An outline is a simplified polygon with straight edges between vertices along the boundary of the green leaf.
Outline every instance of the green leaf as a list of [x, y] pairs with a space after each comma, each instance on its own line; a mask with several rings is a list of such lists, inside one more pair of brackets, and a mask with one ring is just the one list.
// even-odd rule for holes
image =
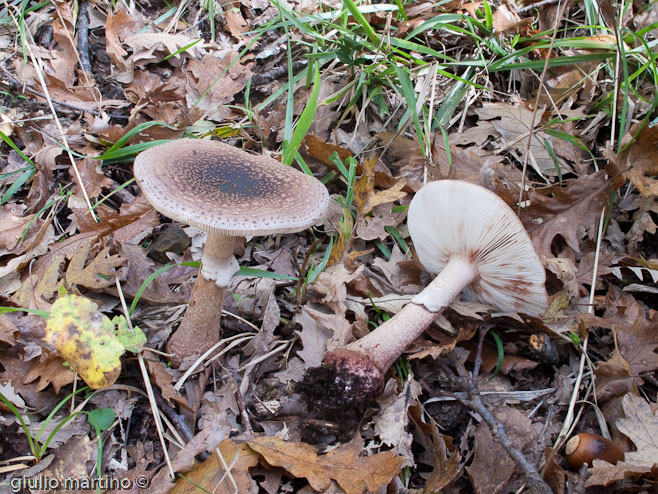
[[296, 127], [283, 155], [282, 162], [285, 164], [290, 165], [315, 117], [317, 110], [318, 99], [321, 85], [321, 80], [318, 65], [315, 63], [313, 77], [313, 87], [307, 103], [300, 117]]
[[109, 428], [115, 420], [116, 416], [114, 411], [110, 408], [103, 408], [99, 409], [95, 409], [87, 413], [89, 422], [94, 428], [101, 431], [109, 429]]
[[124, 316], [116, 316], [112, 319], [112, 323], [117, 326], [117, 338], [124, 348], [133, 353], [139, 353], [147, 340], [145, 335], [141, 329], [137, 326], [134, 326], [132, 330], [130, 328]]

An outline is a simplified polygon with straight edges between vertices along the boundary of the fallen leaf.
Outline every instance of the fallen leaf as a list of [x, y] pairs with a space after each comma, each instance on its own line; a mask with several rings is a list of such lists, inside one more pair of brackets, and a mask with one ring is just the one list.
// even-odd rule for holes
[[415, 424], [424, 434], [419, 434], [418, 441], [425, 447], [426, 451], [431, 451], [432, 470], [425, 484], [424, 493], [431, 493], [438, 492], [445, 487], [454, 481], [459, 473], [459, 465], [461, 457], [459, 449], [453, 445], [452, 437], [440, 433], [438, 425], [433, 419], [427, 420], [425, 417], [425, 412], [418, 403], [410, 408], [410, 415]]
[[307, 306], [302, 308], [300, 313], [296, 315], [294, 321], [302, 324], [302, 330], [296, 332], [300, 337], [303, 349], [297, 352], [298, 356], [302, 359], [307, 367], [315, 367], [319, 366], [326, 352], [328, 339], [331, 335], [331, 328], [319, 324], [318, 320], [309, 312], [309, 307]]
[[[658, 126], [651, 127], [647, 125], [635, 136], [635, 139], [626, 150], [619, 155], [617, 160], [621, 169], [631, 168], [623, 174], [628, 179], [636, 186], [642, 195], [646, 197], [653, 196], [658, 196], [658, 181], [655, 177], [658, 173]], [[637, 131], [635, 126], [625, 140]]]
[[249, 31], [249, 25], [242, 15], [239, 8], [235, 7], [228, 7], [224, 12], [224, 18], [226, 22], [226, 25], [231, 35], [239, 39], [241, 35]]
[[[73, 180], [77, 185], [79, 189], [84, 189], [87, 193], [88, 197], [92, 198], [99, 196], [103, 188], [108, 188], [112, 186], [113, 181], [103, 173], [100, 166], [101, 162], [96, 159], [85, 158], [77, 162], [77, 166], [82, 183], [78, 179], [78, 174], [72, 173]], [[88, 149], [80, 150], [86, 153], [93, 154], [93, 148], [89, 147]]]
[[[186, 401], [179, 393], [175, 391], [173, 385], [172, 386], [173, 377], [166, 365], [159, 361], [147, 358], [145, 354], [145, 363], [146, 362], [149, 375], [160, 390], [163, 398], [173, 407], [172, 400], [174, 400], [181, 404], [188, 406]], [[145, 351], [146, 355], [150, 353]]]
[[107, 247], [101, 250], [89, 263], [85, 265], [91, 248], [90, 244], [84, 244], [72, 257], [67, 268], [65, 278], [68, 286], [79, 285], [92, 289], [100, 289], [115, 284], [114, 277], [116, 268], [124, 263], [124, 259], [117, 255], [108, 255], [111, 248]]
[[551, 250], [551, 242], [558, 235], [562, 236], [567, 244], [576, 252], [580, 252], [580, 244], [578, 234], [578, 227], [583, 226], [586, 230], [590, 238], [595, 238], [600, 216], [603, 206], [607, 204], [610, 194], [624, 183], [624, 179], [608, 177], [604, 169], [596, 173], [574, 179], [563, 180], [562, 185], [558, 184], [542, 188], [533, 188], [528, 191], [530, 205], [523, 210], [529, 217], [524, 214], [520, 217], [525, 222], [538, 254], [547, 258], [555, 257]]
[[0, 341], [9, 345], [13, 346], [16, 341], [16, 337], [20, 332], [16, 325], [8, 316], [2, 314], [0, 317]]
[[23, 383], [27, 384], [37, 379], [40, 379], [35, 389], [38, 391], [45, 389], [50, 383], [58, 394], [61, 388], [74, 382], [75, 378], [75, 374], [62, 358], [54, 356], [44, 361], [37, 361], [24, 376]]
[[45, 340], [56, 348], [61, 357], [69, 363], [89, 386], [95, 389], [109, 386], [117, 379], [121, 369], [120, 357], [126, 350], [137, 352], [146, 341], [146, 337], [137, 326], [130, 330], [123, 316], [118, 316], [111, 320], [97, 310], [96, 304], [84, 297], [73, 295], [63, 295], [53, 304], [46, 326]]
[[390, 451], [384, 452], [365, 457], [360, 455], [363, 450], [360, 437], [351, 442], [340, 446], [323, 455], [319, 455], [315, 448], [305, 443], [297, 442], [289, 442], [273, 437], [258, 437], [248, 442], [249, 447], [260, 454], [270, 465], [282, 467], [295, 477], [306, 478], [314, 490], [322, 492], [329, 488], [331, 480], [335, 480], [347, 494], [362, 494], [366, 492], [376, 492], [379, 488], [388, 484], [399, 472], [405, 460]]
[[[494, 494], [505, 491], [511, 476], [517, 466], [515, 461], [509, 456], [502, 446], [495, 441], [488, 426], [482, 421], [475, 429], [475, 454], [471, 465], [467, 466], [466, 470], [472, 482], [476, 493]], [[496, 416], [506, 428], [509, 438], [513, 441], [522, 449], [532, 440], [533, 432], [531, 421], [519, 410], [506, 406], [496, 409]]]
[[352, 156], [352, 153], [348, 150], [340, 146], [326, 142], [322, 139], [312, 134], [307, 134], [304, 138], [303, 142], [309, 155], [326, 166], [333, 168], [336, 167], [329, 158], [333, 153], [337, 153], [340, 160], [344, 162], [348, 158]]
[[11, 202], [0, 207], [0, 256], [11, 254], [21, 254], [29, 248], [44, 221], [38, 218], [33, 214], [22, 216], [21, 213], [25, 209], [25, 205], [18, 205]]
[[392, 447], [395, 454], [405, 459], [404, 466], [414, 466], [414, 456], [412, 449], [413, 436], [407, 429], [409, 419], [408, 408], [416, 403], [415, 397], [420, 395], [422, 390], [419, 383], [413, 379], [405, 381], [403, 389], [397, 394], [397, 383], [396, 379], [390, 379], [386, 385], [383, 393], [378, 397], [377, 401], [380, 407], [380, 411], [374, 419], [376, 433], [384, 444]]
[[259, 464], [259, 457], [247, 444], [237, 444], [226, 438], [215, 448], [210, 457], [178, 479], [170, 494], [189, 494], [195, 492], [211, 492], [215, 494], [250, 494], [258, 491], [255, 481], [251, 478], [248, 469]]
[[[505, 145], [514, 149], [522, 156], [526, 153], [528, 139], [528, 135], [533, 118], [533, 111], [522, 103], [512, 104], [501, 102], [490, 103], [484, 102], [482, 108], [474, 110], [481, 119], [490, 121], [495, 129], [505, 141]], [[530, 146], [530, 164], [541, 176], [558, 176], [558, 169], [544, 144], [545, 140], [553, 144], [554, 138], [544, 132], [534, 129]], [[540, 109], [536, 114], [534, 122], [535, 127], [539, 125], [544, 111]], [[572, 168], [565, 162], [560, 160], [561, 173]]]

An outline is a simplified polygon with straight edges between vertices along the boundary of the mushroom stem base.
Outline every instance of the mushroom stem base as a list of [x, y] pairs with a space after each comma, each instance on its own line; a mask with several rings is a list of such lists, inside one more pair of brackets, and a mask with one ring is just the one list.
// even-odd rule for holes
[[221, 337], [220, 321], [226, 287], [220, 287], [214, 281], [206, 279], [199, 274], [191, 295], [187, 310], [183, 319], [177, 330], [169, 339], [167, 345], [167, 352], [174, 354], [170, 359], [177, 368], [186, 357], [202, 354], [219, 341]]
[[361, 410], [384, 389], [384, 374], [380, 370], [375, 362], [366, 355], [342, 348], [327, 353], [321, 366], [309, 369], [306, 373], [302, 387], [306, 396], [312, 404], [330, 412], [345, 411], [355, 409]]

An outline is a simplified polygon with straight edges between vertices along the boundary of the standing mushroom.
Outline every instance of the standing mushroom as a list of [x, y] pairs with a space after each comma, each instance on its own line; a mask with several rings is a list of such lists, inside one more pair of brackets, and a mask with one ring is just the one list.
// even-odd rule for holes
[[193, 289], [186, 313], [177, 331], [169, 338], [167, 350], [175, 355], [170, 359], [178, 366], [186, 357], [203, 353], [220, 340], [221, 332], [219, 324], [225, 292], [231, 278], [240, 269], [233, 254], [234, 237], [296, 232], [303, 230], [314, 224], [325, 212], [328, 202], [328, 192], [320, 181], [270, 158], [249, 154], [232, 146], [214, 141], [191, 139], [181, 139], [153, 147], [139, 154], [134, 163], [134, 175], [143, 193], [156, 210], [172, 219], [209, 232], [202, 257], [200, 274]]
[[533, 315], [542, 314], [547, 305], [544, 269], [521, 222], [504, 201], [487, 189], [465, 182], [453, 180], [442, 180], [429, 183], [419, 190], [411, 201], [408, 212], [408, 228], [420, 261], [430, 272], [439, 273], [432, 282], [393, 317], [359, 340], [329, 352], [324, 358], [322, 366], [310, 370], [305, 381], [310, 395], [319, 397], [324, 406], [339, 408], [358, 407], [366, 403], [383, 390], [385, 373], [402, 352], [421, 334], [464, 288], [469, 287], [480, 300], [507, 312], [522, 312]]

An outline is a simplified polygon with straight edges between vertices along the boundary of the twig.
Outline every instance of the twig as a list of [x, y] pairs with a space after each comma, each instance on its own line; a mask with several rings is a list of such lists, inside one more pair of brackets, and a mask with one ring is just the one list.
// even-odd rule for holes
[[239, 378], [236, 373], [231, 373], [235, 387], [235, 396], [237, 404], [239, 409], [243, 427], [245, 430], [245, 434], [252, 437], [254, 433], [249, 416], [244, 403], [242, 392], [240, 391]]
[[454, 353], [449, 354], [449, 361], [457, 373], [457, 377], [452, 373], [446, 364], [442, 365], [453, 385], [466, 391], [466, 396], [448, 391], [442, 391], [440, 393], [451, 397], [467, 408], [477, 413], [490, 428], [492, 436], [505, 450], [508, 454], [523, 470], [528, 484], [535, 492], [543, 494], [552, 494], [552, 490], [541, 476], [536, 466], [526, 458], [519, 448], [509, 437], [505, 427], [489, 410], [483, 403], [479, 394], [477, 386], [477, 380], [480, 364], [477, 363], [481, 358], [481, 352], [487, 329], [481, 329], [478, 344], [478, 354], [476, 355], [476, 366], [470, 375]]
[[189, 442], [194, 436], [194, 431], [189, 426], [184, 416], [177, 413], [160, 394], [156, 394], [154, 393], [158, 406], [171, 421], [174, 426], [179, 430], [185, 442]]
[[82, 69], [86, 72], [91, 73], [92, 69], [89, 51], [89, 18], [87, 8], [89, 4], [85, 1], [80, 4], [77, 27], [78, 37], [78, 47], [80, 62]]
[[526, 6], [519, 8], [516, 10], [518, 14], [524, 13], [528, 11], [536, 9], [543, 6], [558, 3], [559, 0], [540, 0], [540, 1], [533, 3], [530, 4]]

